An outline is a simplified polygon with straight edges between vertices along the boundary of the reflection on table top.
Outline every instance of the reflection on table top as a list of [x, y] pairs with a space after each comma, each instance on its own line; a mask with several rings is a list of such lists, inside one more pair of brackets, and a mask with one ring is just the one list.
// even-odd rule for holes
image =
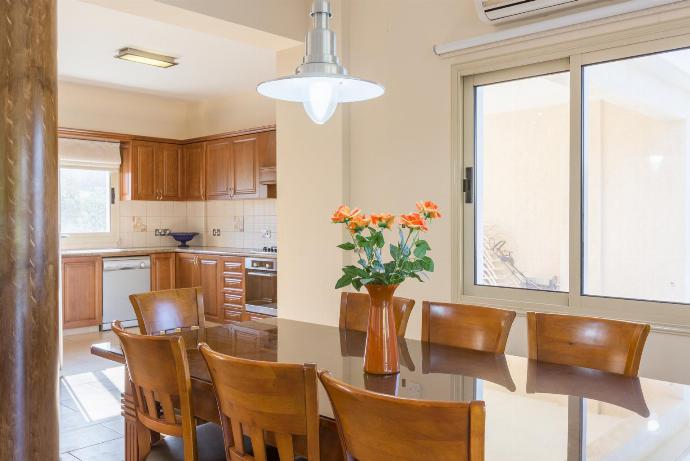
[[[248, 359], [299, 363], [312, 362], [350, 384], [374, 391], [403, 397], [436, 400], [485, 400], [487, 409], [486, 460], [528, 459], [533, 460], [579, 459], [596, 460], [690, 460], [690, 386], [646, 378], [632, 378], [581, 368], [539, 363], [515, 355], [496, 355], [409, 340], [400, 341], [401, 374], [384, 377], [367, 375], [362, 372], [365, 334], [326, 326], [281, 319], [272, 319], [177, 333], [183, 336], [187, 345], [192, 379], [210, 382], [208, 371], [195, 346], [202, 340], [219, 352]], [[120, 362], [124, 361], [119, 344], [103, 343], [91, 347], [94, 354]], [[321, 415], [332, 416], [326, 395], [322, 390], [319, 396]]]

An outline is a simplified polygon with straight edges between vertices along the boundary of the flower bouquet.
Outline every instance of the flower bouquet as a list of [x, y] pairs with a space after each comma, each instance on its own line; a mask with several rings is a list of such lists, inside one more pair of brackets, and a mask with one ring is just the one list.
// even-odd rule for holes
[[386, 245], [384, 231], [392, 230], [395, 223], [396, 217], [390, 214], [373, 214], [366, 217], [359, 208], [351, 209], [344, 205], [338, 208], [331, 218], [332, 223], [343, 224], [347, 227], [351, 240], [337, 246], [342, 250], [355, 252], [357, 263], [343, 267], [343, 275], [336, 283], [336, 290], [351, 285], [359, 291], [363, 285], [370, 294], [370, 305], [364, 368], [368, 373], [385, 374], [397, 373], [399, 369], [395, 320], [392, 306], [394, 293], [398, 286], [408, 278], [413, 278], [420, 281], [435, 269], [433, 261], [427, 254], [431, 247], [421, 236], [428, 228], [429, 221], [440, 218], [441, 215], [436, 204], [430, 201], [421, 201], [416, 204], [418, 211], [408, 214], [404, 214], [399, 217], [397, 244], [390, 243], [389, 247], [390, 261], [383, 261], [383, 250]]

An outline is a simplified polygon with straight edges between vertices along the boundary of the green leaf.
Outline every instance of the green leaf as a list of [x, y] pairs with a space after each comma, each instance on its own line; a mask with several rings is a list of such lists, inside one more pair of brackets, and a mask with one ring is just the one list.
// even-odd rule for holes
[[349, 265], [342, 268], [343, 272], [347, 275], [354, 277], [359, 276], [358, 271], [363, 270], [351, 265]]
[[434, 263], [433, 261], [430, 257], [426, 256], [422, 258], [421, 262], [423, 269], [429, 272], [433, 272], [434, 270]]
[[360, 290], [363, 285], [362, 282], [358, 279], [355, 279], [351, 281], [353, 286], [357, 291], [361, 291]]
[[363, 285], [369, 284], [375, 280], [375, 278], [363, 278], [359, 280]]
[[347, 251], [353, 250], [357, 247], [351, 242], [347, 242], [339, 245], [337, 247]]
[[419, 248], [425, 248], [426, 251], [432, 250], [431, 249], [428, 243], [424, 240], [418, 240], [415, 244], [416, 247]]
[[352, 278], [349, 275], [345, 274], [338, 280], [335, 286], [335, 289], [339, 289], [345, 287], [349, 285], [353, 282]]
[[391, 257], [395, 260], [399, 259], [401, 254], [400, 248], [398, 246], [391, 244], [390, 244], [389, 248]]
[[425, 257], [426, 253], [426, 247], [422, 246], [416, 246], [414, 252], [414, 256], [417, 258], [421, 258]]

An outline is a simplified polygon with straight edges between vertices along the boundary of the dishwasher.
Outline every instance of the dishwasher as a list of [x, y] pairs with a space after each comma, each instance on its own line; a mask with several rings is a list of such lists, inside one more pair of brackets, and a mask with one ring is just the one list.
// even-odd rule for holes
[[103, 312], [101, 330], [109, 330], [113, 321], [120, 320], [126, 328], [139, 325], [128, 295], [142, 293], [150, 291], [150, 278], [151, 264], [149, 256], [138, 257], [116, 257], [103, 259]]

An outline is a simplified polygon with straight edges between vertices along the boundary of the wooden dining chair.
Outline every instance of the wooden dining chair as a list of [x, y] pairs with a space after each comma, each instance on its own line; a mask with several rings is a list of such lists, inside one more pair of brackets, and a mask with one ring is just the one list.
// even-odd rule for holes
[[484, 461], [485, 410], [483, 401], [461, 402], [427, 401], [393, 397], [355, 388], [334, 378], [326, 371], [319, 371], [319, 377], [330, 398], [344, 451], [344, 457], [349, 460], [360, 461], [394, 460], [399, 461], [438, 460], [451, 461]]
[[[229, 461], [266, 461], [273, 458], [281, 461], [296, 460], [295, 443], [297, 438], [306, 439], [306, 454], [309, 461], [320, 460], [319, 423], [316, 368], [314, 364], [292, 364], [255, 361], [228, 356], [214, 351], [207, 344], [201, 343], [199, 349], [207, 364], [214, 387]], [[277, 450], [271, 446], [267, 442], [275, 443]]]
[[422, 308], [422, 342], [440, 344], [450, 346], [500, 354], [504, 353], [508, 336], [516, 314], [512, 311], [490, 307], [459, 304], [424, 301]]
[[[370, 299], [368, 293], [362, 293], [342, 292], [341, 298], [339, 324], [339, 328], [342, 329], [367, 332]], [[404, 337], [410, 315], [414, 306], [415, 301], [411, 299], [398, 297], [393, 297], [393, 307], [397, 336]]]
[[145, 336], [126, 332], [118, 321], [111, 327], [120, 340], [126, 363], [135, 403], [137, 422], [154, 433], [168, 435], [152, 444], [152, 437], [139, 441], [140, 460], [155, 461], [225, 461], [222, 429], [217, 425], [208, 422], [197, 427], [195, 423], [189, 368], [183, 340], [180, 336]]
[[595, 369], [630, 376], [637, 376], [644, 345], [650, 330], [650, 325], [601, 318], [556, 314], [527, 312], [529, 358], [540, 361]]
[[179, 288], [174, 289], [135, 294], [129, 296], [130, 301], [134, 308], [139, 324], [141, 333], [147, 335], [163, 334], [168, 331], [185, 328], [194, 329], [204, 329], [204, 306], [201, 288]]

